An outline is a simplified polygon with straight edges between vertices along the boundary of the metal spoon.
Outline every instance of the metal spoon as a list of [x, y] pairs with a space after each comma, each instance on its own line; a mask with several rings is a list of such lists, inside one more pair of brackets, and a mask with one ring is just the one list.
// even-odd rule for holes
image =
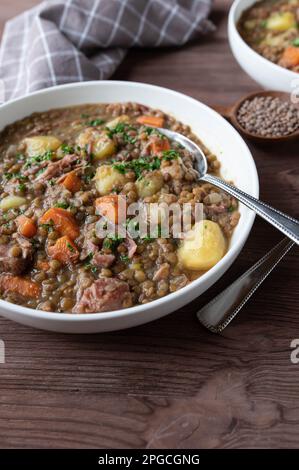
[[176, 132], [162, 128], [157, 128], [159, 132], [169, 138], [169, 139], [178, 143], [184, 147], [195, 156], [198, 175], [198, 179], [212, 184], [233, 196], [248, 207], [254, 211], [260, 216], [292, 240], [299, 245], [299, 221], [279, 211], [259, 200], [213, 175], [207, 174], [208, 167], [206, 158], [202, 150], [196, 144], [186, 137]]
[[299, 139], [299, 128], [293, 132], [289, 134], [281, 136], [264, 136], [250, 132], [242, 127], [237, 118], [239, 109], [244, 102], [248, 100], [250, 101], [257, 97], [267, 97], [278, 98], [282, 101], [291, 104], [299, 109], [299, 104], [293, 103], [291, 101], [291, 95], [287, 93], [275, 91], [261, 91], [259, 92], [251, 93], [244, 96], [240, 99], [233, 105], [228, 107], [216, 105], [211, 107], [220, 114], [231, 122], [237, 130], [243, 134], [247, 138], [255, 142], [260, 143], [267, 143], [292, 141], [298, 139]]
[[198, 311], [197, 316], [200, 323], [214, 333], [221, 333], [235, 317], [255, 292], [262, 283], [295, 244], [287, 239], [289, 238], [284, 238], [262, 258], [241, 276], [224, 290], [201, 309]]

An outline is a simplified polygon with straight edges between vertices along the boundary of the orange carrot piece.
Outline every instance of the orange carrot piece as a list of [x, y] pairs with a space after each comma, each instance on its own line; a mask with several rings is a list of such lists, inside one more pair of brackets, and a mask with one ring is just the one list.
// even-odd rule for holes
[[285, 49], [281, 59], [281, 64], [286, 67], [295, 67], [299, 65], [299, 48], [294, 46], [290, 46]]
[[42, 261], [38, 261], [36, 265], [36, 269], [38, 269], [42, 271], [46, 271], [48, 270], [50, 266], [49, 262], [45, 260], [40, 260]]
[[31, 238], [36, 235], [37, 231], [37, 229], [36, 225], [32, 219], [24, 215], [20, 215], [16, 220], [18, 228], [18, 232], [23, 236], [29, 238]]
[[76, 245], [73, 242], [68, 236], [64, 236], [56, 240], [55, 245], [48, 248], [48, 252], [51, 257], [59, 261], [64, 264], [73, 263], [77, 261], [79, 257], [79, 252]]
[[80, 231], [76, 221], [70, 212], [64, 209], [60, 208], [51, 208], [43, 214], [39, 221], [40, 224], [46, 224], [52, 221], [55, 227], [60, 234], [64, 236], [68, 236], [72, 240], [76, 239], [79, 235]]
[[120, 221], [120, 224], [126, 220], [126, 206], [125, 199], [115, 194], [113, 195], [109, 195], [101, 197], [96, 199], [95, 203], [97, 211], [103, 216], [110, 220], [113, 224], [117, 225]]
[[164, 138], [159, 137], [157, 136], [153, 136], [151, 140], [151, 149], [153, 154], [158, 154], [164, 151], [170, 150], [170, 145], [169, 141], [166, 137]]
[[135, 120], [140, 124], [142, 124], [147, 126], [158, 127], [163, 127], [164, 125], [164, 118], [162, 117], [152, 116], [144, 115], [139, 117]]
[[41, 290], [40, 285], [35, 282], [19, 276], [15, 276], [8, 274], [2, 274], [0, 277], [0, 290], [4, 292], [9, 292], [21, 294], [22, 296], [32, 298], [38, 298], [40, 294]]
[[81, 188], [81, 180], [77, 175], [75, 172], [70, 172], [65, 175], [66, 176], [62, 179], [61, 183], [65, 188], [73, 193], [74, 193], [80, 190]]

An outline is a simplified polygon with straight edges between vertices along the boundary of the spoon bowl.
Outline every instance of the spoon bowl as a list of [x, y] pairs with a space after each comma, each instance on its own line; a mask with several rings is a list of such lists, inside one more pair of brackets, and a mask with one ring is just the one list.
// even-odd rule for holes
[[181, 145], [195, 156], [197, 179], [210, 183], [219, 188], [225, 191], [254, 211], [260, 216], [288, 237], [294, 242], [299, 245], [299, 221], [279, 211], [219, 178], [213, 175], [207, 174], [208, 166], [206, 157], [202, 149], [188, 138], [174, 131], [162, 128], [157, 128], [157, 130], [171, 140]]
[[261, 91], [248, 94], [239, 99], [234, 105], [226, 107], [224, 106], [212, 106], [212, 108], [224, 117], [230, 121], [239, 132], [243, 134], [246, 138], [255, 142], [260, 143], [283, 142], [292, 141], [299, 138], [299, 128], [295, 131], [289, 134], [281, 136], [262, 136], [258, 134], [250, 132], [243, 127], [239, 122], [237, 117], [239, 109], [245, 101], [249, 100], [250, 101], [257, 97], [267, 97], [278, 98], [282, 101], [286, 102], [293, 105], [299, 110], [299, 104], [293, 103], [290, 102], [290, 94], [284, 92], [274, 91]]

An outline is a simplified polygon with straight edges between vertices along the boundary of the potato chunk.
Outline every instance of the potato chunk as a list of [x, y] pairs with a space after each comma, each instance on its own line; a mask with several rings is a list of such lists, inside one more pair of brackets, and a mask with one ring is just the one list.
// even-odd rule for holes
[[158, 170], [156, 170], [142, 178], [138, 180], [135, 184], [136, 185], [139, 197], [143, 198], [151, 196], [157, 193], [162, 187], [164, 182], [162, 173]]
[[296, 28], [296, 20], [294, 14], [290, 12], [283, 12], [285, 13], [277, 14], [277, 13], [270, 16], [266, 23], [266, 28], [272, 31], [284, 31], [288, 30], [292, 28]]
[[100, 195], [106, 195], [111, 193], [113, 189], [121, 188], [127, 181], [127, 179], [125, 175], [121, 173], [116, 169], [109, 165], [102, 165], [97, 169], [95, 177], [95, 184], [98, 191]]
[[87, 128], [79, 134], [77, 139], [77, 143], [81, 148], [85, 148], [87, 145], [91, 145], [91, 151], [97, 161], [98, 160], [106, 159], [115, 153], [116, 147], [112, 139], [108, 138], [107, 134], [97, 129], [91, 128]]
[[61, 146], [62, 142], [57, 138], [53, 136], [36, 136], [23, 139], [26, 146], [26, 154], [30, 157], [38, 155], [42, 155], [48, 151], [55, 151]]
[[122, 115], [108, 122], [106, 125], [109, 129], [112, 129], [116, 127], [117, 125], [121, 123], [125, 123], [129, 122], [129, 117], [126, 115]]
[[5, 211], [10, 209], [17, 208], [25, 204], [26, 204], [27, 200], [25, 198], [17, 196], [7, 196], [0, 201], [0, 209]]
[[187, 235], [178, 250], [178, 258], [180, 262], [186, 269], [193, 270], [207, 270], [214, 266], [224, 255], [226, 250], [226, 242], [223, 234], [218, 224], [208, 220], [204, 220], [197, 223]]

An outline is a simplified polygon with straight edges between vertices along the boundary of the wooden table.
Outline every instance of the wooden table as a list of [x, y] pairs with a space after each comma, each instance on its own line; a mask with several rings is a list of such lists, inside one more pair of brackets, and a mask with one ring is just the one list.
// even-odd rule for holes
[[[182, 448], [299, 447], [299, 366], [290, 362], [290, 341], [299, 336], [298, 250], [294, 249], [280, 265], [229, 328], [220, 336], [212, 335], [199, 325], [195, 316], [197, 310], [257, 260], [280, 239], [281, 235], [261, 220], [257, 220], [242, 254], [221, 281], [191, 304], [160, 320], [134, 329], [101, 335], [75, 336], [48, 333], [24, 327], [4, 319], [0, 319], [0, 336], [6, 343], [6, 364], [0, 366], [0, 447], [43, 447]], [[256, 90], [257, 86], [238, 66], [229, 50], [226, 31], [227, 13], [231, 1], [217, 0], [213, 16], [218, 29], [214, 35], [180, 49], [133, 51], [115, 75], [117, 79], [143, 81], [176, 89], [209, 104], [229, 104], [245, 93]], [[299, 180], [298, 175], [298, 157], [295, 147], [285, 146], [263, 148], [251, 145], [259, 173], [262, 198], [280, 209], [298, 217]], [[1, 0], [1, 23], [38, 0]]]

